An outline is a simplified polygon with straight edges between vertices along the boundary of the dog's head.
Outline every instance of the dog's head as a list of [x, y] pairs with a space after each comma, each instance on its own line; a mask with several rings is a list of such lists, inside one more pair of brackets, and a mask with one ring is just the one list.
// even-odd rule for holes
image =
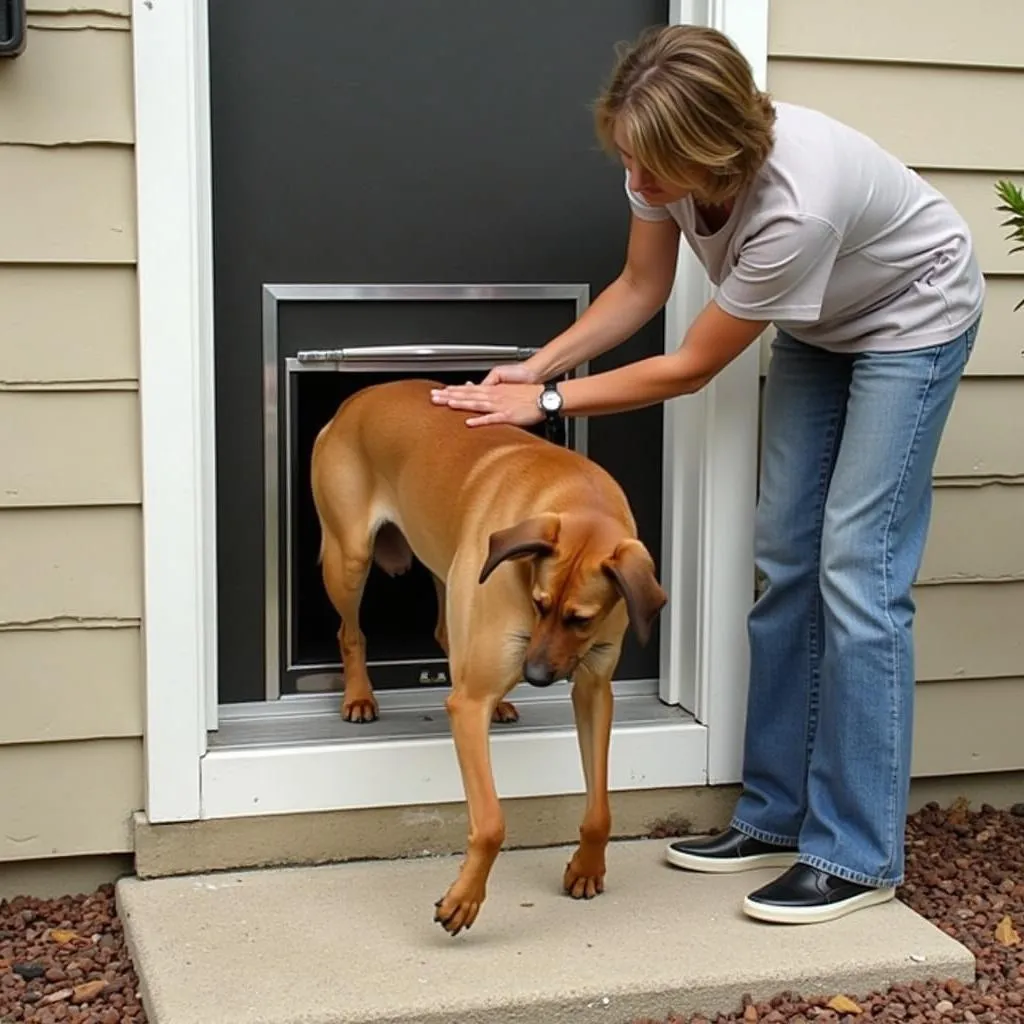
[[656, 578], [653, 561], [645, 546], [610, 518], [594, 515], [545, 513], [490, 535], [489, 551], [479, 578], [482, 584], [500, 564], [512, 560], [519, 561], [534, 609], [533, 629], [525, 643], [523, 670], [526, 681], [544, 687], [559, 679], [570, 679], [581, 663], [597, 667], [601, 659], [617, 656], [620, 639], [628, 621], [641, 645], [648, 643], [654, 620], [668, 599]]

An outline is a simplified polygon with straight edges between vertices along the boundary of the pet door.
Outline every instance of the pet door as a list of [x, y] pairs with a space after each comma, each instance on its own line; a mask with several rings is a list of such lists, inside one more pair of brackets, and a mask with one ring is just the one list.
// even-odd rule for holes
[[[400, 378], [427, 377], [447, 383], [481, 380], [494, 365], [523, 360], [555, 334], [569, 326], [586, 307], [587, 286], [277, 286], [264, 289], [267, 699], [341, 690], [338, 617], [325, 592], [318, 558], [320, 533], [309, 484], [311, 448], [317, 434], [347, 397], [366, 386]], [[416, 560], [408, 573], [394, 579], [372, 564], [361, 605], [360, 623], [366, 639], [368, 670], [376, 689], [448, 688], [448, 664], [434, 637], [438, 604], [431, 574]], [[585, 420], [562, 423], [556, 442], [585, 452]], [[297, 303], [286, 312], [277, 308], [281, 302]], [[338, 308], [356, 315], [337, 318]], [[340, 347], [323, 343], [341, 340]]]

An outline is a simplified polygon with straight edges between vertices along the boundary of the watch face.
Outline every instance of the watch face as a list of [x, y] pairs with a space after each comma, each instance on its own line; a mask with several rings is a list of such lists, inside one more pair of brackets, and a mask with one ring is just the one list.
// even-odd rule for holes
[[562, 401], [561, 397], [556, 391], [548, 390], [542, 393], [541, 398], [541, 406], [547, 411], [556, 411], [561, 407]]

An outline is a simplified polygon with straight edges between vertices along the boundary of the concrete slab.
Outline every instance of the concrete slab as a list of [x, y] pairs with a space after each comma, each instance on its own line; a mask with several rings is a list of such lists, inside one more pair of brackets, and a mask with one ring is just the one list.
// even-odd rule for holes
[[471, 931], [452, 939], [431, 921], [434, 903], [455, 876], [459, 858], [443, 857], [119, 882], [119, 905], [151, 1024], [535, 1024], [626, 1024], [637, 1018], [736, 1010], [745, 992], [760, 1000], [786, 989], [807, 994], [862, 994], [891, 984], [932, 977], [974, 980], [974, 960], [969, 951], [896, 900], [826, 925], [791, 927], [750, 922], [738, 909], [744, 894], [772, 876], [770, 870], [715, 877], [680, 872], [663, 864], [663, 842], [646, 840], [612, 844], [606, 893], [593, 901], [576, 903], [558, 891], [568, 848], [507, 851], [498, 859], [482, 914]]

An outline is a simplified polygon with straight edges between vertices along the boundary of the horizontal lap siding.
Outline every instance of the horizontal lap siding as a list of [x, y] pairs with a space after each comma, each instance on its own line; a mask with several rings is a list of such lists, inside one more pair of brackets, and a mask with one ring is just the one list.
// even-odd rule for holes
[[0, 746], [0, 777], [11, 782], [0, 788], [0, 861], [128, 852], [132, 850], [132, 812], [143, 805], [142, 741], [138, 738], [127, 739], [72, 741], [56, 743]]
[[0, 62], [0, 138], [7, 144], [18, 143], [49, 146], [88, 143], [131, 145], [134, 136], [131, 33], [97, 28], [39, 29], [29, 27], [25, 53], [19, 59]]
[[915, 659], [917, 677], [920, 682], [930, 682], [1012, 677], [1024, 677], [1024, 635], [1022, 611], [1024, 607], [1024, 581], [958, 582], [937, 585], [919, 584], [914, 590], [917, 614]]
[[139, 625], [131, 619], [120, 620], [84, 621], [75, 628], [43, 622], [33, 629], [0, 630], [0, 673], [4, 681], [0, 688], [0, 745], [18, 743], [46, 743], [74, 739], [141, 737], [143, 718], [142, 655]]
[[74, 507], [7, 509], [0, 511], [0, 564], [6, 568], [0, 576], [0, 629], [41, 624], [77, 626], [80, 621], [139, 622], [142, 611], [142, 519], [139, 507]]
[[[819, 108], [876, 138], [951, 200], [970, 225], [987, 287], [986, 309], [973, 356], [953, 408], [936, 464], [933, 519], [915, 595], [917, 604], [916, 667], [919, 682], [914, 767], [917, 776], [1024, 768], [1018, 725], [1024, 710], [1024, 435], [1024, 312], [1012, 309], [1024, 295], [1024, 255], [1011, 254], [993, 186], [1004, 176], [1024, 184], [1024, 135], [1005, 128], [1024, 105], [1024, 5], [1017, 0], [993, 0], [966, 14], [962, 2], [931, 0], [923, 17], [920, 5], [888, 0], [775, 0], [771, 6], [768, 86], [776, 98]], [[769, 334], [762, 349], [762, 367], [767, 367]]]
[[0, 144], [0, 178], [8, 195], [19, 197], [17, 202], [5, 206], [3, 229], [0, 233], [0, 273], [4, 264], [39, 263], [72, 264], [92, 263], [134, 264], [136, 258], [134, 161], [131, 148], [92, 145], [59, 147]]
[[77, 12], [85, 13], [98, 12], [119, 16], [123, 25], [127, 28], [131, 7], [131, 0], [27, 0], [27, 9], [30, 15], [35, 13], [68, 15], [68, 22], [72, 24]]
[[55, 30], [77, 30], [91, 28], [120, 31], [126, 33], [130, 33], [130, 21], [121, 15], [94, 9], [66, 12], [37, 11], [28, 13], [27, 26], [32, 29]]
[[968, 372], [955, 397], [945, 432], [941, 441], [935, 471], [936, 483], [941, 485], [949, 478], [972, 477], [1002, 477], [1020, 484], [1024, 483], [1024, 432], [1019, 428], [1024, 410], [1024, 377], [976, 377]]
[[998, 179], [1009, 178], [1024, 186], [1024, 173], [1011, 167], [1004, 171], [925, 170], [921, 176], [950, 201], [969, 224], [981, 268], [986, 277], [1000, 275], [1008, 278], [1019, 297], [1024, 297], [1024, 263], [1020, 254], [1010, 254], [1011, 245], [1006, 238], [1006, 229], [1001, 226], [1006, 215], [996, 211], [999, 201], [994, 189]]
[[1020, 110], [1024, 105], [1024, 73], [1015, 69], [977, 69], [856, 62], [825, 62], [812, 59], [790, 58], [773, 61], [770, 90], [777, 100], [805, 103], [813, 96], [815, 107], [863, 131], [916, 169], [995, 170], [1024, 167], [1024, 133], [1000, 130], [988, 116], [978, 116], [979, 107], [990, 112]]
[[12, 507], [46, 507], [56, 505], [138, 504], [141, 499], [141, 476], [138, 395], [133, 391], [89, 391], [58, 391], [0, 392], [0, 437], [19, 438], [18, 443], [0, 448], [1, 510]]
[[998, 276], [989, 274], [986, 278], [986, 303], [982, 322], [968, 371], [971, 377], [988, 376], [1024, 376], [1024, 308], [1015, 311], [1015, 307], [1024, 297], [1024, 277], [1010, 275]]
[[995, 580], [1024, 580], [1024, 486], [988, 481], [979, 485], [969, 482], [962, 486], [943, 486], [935, 488], [932, 521], [919, 582], [931, 584], [958, 581]]
[[775, 57], [786, 56], [857, 59], [938, 64], [996, 66], [1024, 69], [1024, 53], [1019, 42], [1024, 35], [1024, 5], [1018, 0], [989, 0], [969, 5], [959, 0], [881, 0], [772, 0], [768, 50]]
[[143, 803], [142, 527], [140, 493], [133, 96], [129, 0], [29, 0], [29, 32], [25, 54], [0, 64], [0, 178], [9, 197], [0, 238], [0, 302], [6, 326], [0, 337], [0, 436], [19, 439], [0, 454], [0, 711], [0, 777], [18, 781], [0, 791], [0, 860], [130, 851], [130, 817]]
[[138, 314], [135, 267], [129, 265], [117, 266], [47, 265], [0, 266], [0, 309], [4, 310], [5, 340], [0, 345], [0, 389], [24, 389], [137, 387], [139, 367]]
[[1024, 676], [1014, 678], [972, 681], [969, 685], [945, 682], [918, 687], [916, 698], [916, 725], [913, 758], [913, 771], [916, 776], [1024, 770], [1024, 745], [1020, 737], [1020, 723], [1024, 721]]

